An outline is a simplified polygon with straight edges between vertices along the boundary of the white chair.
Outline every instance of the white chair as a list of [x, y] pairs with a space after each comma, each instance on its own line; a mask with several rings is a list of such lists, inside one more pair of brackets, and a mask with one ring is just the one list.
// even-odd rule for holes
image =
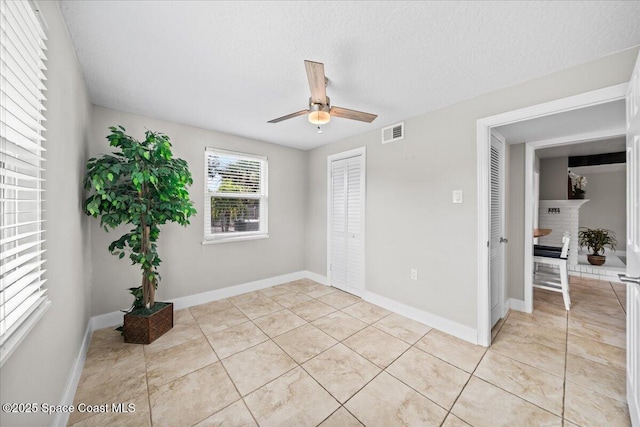
[[559, 270], [554, 270], [544, 271], [536, 267], [534, 274], [533, 287], [562, 293], [566, 310], [570, 310], [569, 279], [567, 265], [570, 237], [566, 235], [562, 238], [563, 247], [534, 246], [534, 263], [539, 264], [557, 266]]

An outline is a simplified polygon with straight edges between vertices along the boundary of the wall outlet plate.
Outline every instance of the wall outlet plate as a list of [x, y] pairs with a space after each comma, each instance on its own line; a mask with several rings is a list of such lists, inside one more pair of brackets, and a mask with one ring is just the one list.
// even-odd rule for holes
[[455, 204], [459, 204], [463, 203], [463, 195], [462, 190], [453, 190], [452, 195], [452, 202]]

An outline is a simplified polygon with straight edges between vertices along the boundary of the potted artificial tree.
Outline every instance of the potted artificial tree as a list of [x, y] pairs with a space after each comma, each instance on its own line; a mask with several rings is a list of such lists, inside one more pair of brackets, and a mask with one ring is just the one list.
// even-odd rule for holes
[[615, 250], [617, 243], [614, 232], [606, 229], [591, 229], [582, 226], [578, 234], [578, 242], [581, 247], [587, 247], [592, 253], [587, 255], [588, 262], [593, 265], [603, 265], [606, 260], [606, 256], [604, 256], [604, 250], [607, 246], [613, 250]]
[[193, 181], [186, 162], [173, 156], [169, 137], [161, 133], [146, 131], [144, 141], [139, 141], [126, 134], [123, 126], [108, 128], [112, 131], [107, 137], [111, 146], [116, 147], [119, 151], [88, 160], [84, 184], [90, 195], [85, 202], [85, 213], [94, 217], [100, 216], [101, 226], [107, 231], [124, 224], [133, 226], [130, 230], [109, 245], [109, 251], [121, 259], [128, 253], [133, 265], [138, 264], [142, 271], [142, 285], [129, 289], [135, 299], [131, 308], [124, 316], [123, 336], [126, 342], [149, 344], [173, 327], [173, 304], [155, 302], [155, 293], [159, 280], [158, 267], [160, 263], [156, 243], [160, 234], [159, 226], [170, 221], [185, 226], [189, 224], [189, 218], [196, 213], [187, 189]]

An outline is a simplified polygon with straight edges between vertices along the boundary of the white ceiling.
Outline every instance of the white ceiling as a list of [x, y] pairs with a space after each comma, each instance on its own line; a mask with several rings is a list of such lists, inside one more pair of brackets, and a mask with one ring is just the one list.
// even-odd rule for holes
[[547, 158], [563, 157], [582, 156], [601, 154], [620, 152], [626, 151], [626, 138], [624, 136], [620, 137], [572, 144], [536, 150], [536, 154], [540, 159]]
[[[102, 106], [304, 149], [308, 149], [371, 130], [488, 92], [576, 65], [640, 44], [640, 2], [430, 2], [300, 1], [296, 2], [118, 1], [62, 1], [61, 6], [94, 102]], [[306, 108], [309, 94], [303, 63], [305, 59], [323, 62], [330, 81], [328, 92], [333, 105], [379, 114], [378, 119], [370, 124], [334, 118], [320, 135], [304, 116], [276, 124], [266, 124], [268, 120]]]
[[519, 122], [495, 128], [506, 140], [510, 144], [548, 140], [574, 135], [586, 134], [600, 131], [620, 129], [624, 131], [625, 125], [625, 100], [619, 100], [593, 106]]

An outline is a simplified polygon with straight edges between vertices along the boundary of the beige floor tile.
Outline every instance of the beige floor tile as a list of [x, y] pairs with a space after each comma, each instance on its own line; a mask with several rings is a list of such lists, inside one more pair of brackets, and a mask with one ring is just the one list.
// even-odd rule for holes
[[190, 307], [189, 309], [192, 315], [196, 318], [205, 315], [227, 310], [234, 307], [232, 303], [227, 299], [218, 300], [195, 306]]
[[603, 313], [583, 311], [574, 311], [572, 310], [570, 314], [570, 318], [580, 321], [618, 330], [626, 330], [626, 315], [618, 316], [611, 316]]
[[450, 412], [476, 427], [521, 426], [562, 426], [561, 418], [480, 379], [473, 376]]
[[256, 319], [253, 322], [271, 338], [275, 337], [307, 323], [306, 321], [290, 311], [285, 309]]
[[368, 384], [350, 400], [346, 403], [345, 407], [367, 426], [373, 427], [378, 426], [384, 427], [393, 426], [439, 426], [447, 415], [445, 410], [385, 372], [383, 372]]
[[173, 325], [174, 327], [151, 344], [143, 346], [145, 355], [165, 350], [172, 347], [200, 338], [204, 336], [199, 326], [196, 321], [189, 321]]
[[491, 346], [492, 350], [502, 355], [537, 368], [557, 376], [563, 376], [564, 372], [565, 358], [565, 352], [526, 339], [514, 334], [509, 334], [502, 331]]
[[567, 380], [566, 386], [565, 401], [565, 418], [574, 423], [584, 427], [617, 426], [615, 427], [631, 426], [627, 404], [576, 384]]
[[267, 298], [263, 299], [257, 300], [237, 306], [240, 311], [251, 320], [279, 311], [284, 309], [284, 307], [272, 300]]
[[623, 370], [626, 369], [626, 350], [622, 348], [575, 335], [569, 334], [567, 349], [568, 353], [575, 355], [609, 366], [615, 367]]
[[318, 427], [363, 427], [362, 423], [361, 423], [351, 414], [343, 407], [341, 407], [322, 423]]
[[311, 324], [307, 324], [282, 334], [272, 340], [277, 344], [299, 364], [301, 364], [320, 353], [326, 350], [337, 343], [337, 341]]
[[271, 341], [268, 341], [231, 356], [222, 360], [225, 368], [241, 394], [244, 396], [295, 367], [296, 363], [287, 354]]
[[197, 424], [196, 427], [246, 427], [257, 426], [254, 419], [242, 400], [239, 400]]
[[147, 384], [149, 388], [149, 392], [153, 392], [157, 388], [187, 374], [200, 369], [217, 361], [218, 359], [206, 339], [203, 337], [159, 352], [146, 355]]
[[580, 302], [572, 303], [571, 312], [572, 315], [578, 314], [586, 316], [595, 314], [603, 315], [625, 319], [625, 314], [616, 298], [608, 299], [607, 300], [615, 302], [610, 304], [602, 301], [598, 303], [584, 302]]
[[242, 305], [246, 304], [250, 302], [256, 302], [265, 299], [270, 299], [261, 291], [254, 291], [228, 298], [227, 300], [236, 306]]
[[313, 298], [318, 298], [324, 295], [334, 292], [336, 288], [329, 286], [322, 286], [319, 288], [314, 288], [314, 289], [307, 292], [305, 294]]
[[220, 362], [217, 362], [162, 386], [150, 395], [152, 421], [154, 426], [192, 425], [206, 418], [240, 398], [237, 392]]
[[548, 303], [543, 301], [539, 301], [534, 304], [534, 311], [540, 311], [550, 315], [553, 315], [561, 318], [566, 319], [567, 311], [563, 303], [562, 306], [556, 304]]
[[347, 314], [340, 311], [338, 311], [316, 320], [312, 324], [338, 340], [341, 341], [361, 330], [368, 326], [367, 324]]
[[[137, 396], [147, 393], [147, 388], [144, 358], [129, 363], [120, 365], [117, 369], [110, 369], [86, 376], [82, 376], [77, 388], [75, 396], [74, 404], [84, 403], [88, 405], [101, 405], [112, 402], [127, 402]], [[92, 413], [82, 412], [77, 411], [70, 414], [70, 425], [93, 415]]]
[[372, 324], [377, 328], [389, 334], [410, 344], [413, 344], [433, 328], [416, 321], [407, 318], [395, 313], [393, 313]]
[[370, 326], [343, 341], [343, 344], [350, 348], [380, 367], [384, 369], [410, 347], [410, 345], [374, 327]]
[[371, 324], [377, 321], [390, 314], [391, 312], [383, 308], [367, 302], [363, 301], [350, 306], [349, 306], [342, 310], [344, 312], [366, 323]]
[[615, 293], [619, 295], [626, 295], [627, 287], [627, 285], [623, 283], [610, 282], [611, 285]]
[[318, 300], [323, 302], [337, 309], [341, 309], [354, 304], [362, 301], [362, 299], [348, 293], [338, 290], [336, 291], [317, 298]]
[[268, 340], [268, 336], [261, 331], [258, 327], [251, 322], [247, 322], [219, 331], [207, 336], [209, 342], [220, 359], [222, 359], [232, 355]]
[[270, 298], [272, 298], [276, 296], [288, 293], [289, 291], [286, 287], [282, 285], [277, 285], [279, 286], [275, 286], [259, 290], [258, 292], [261, 294]]
[[450, 409], [469, 378], [470, 374], [429, 354], [415, 348], [411, 348], [386, 369], [387, 372], [446, 409]]
[[566, 380], [570, 381], [618, 400], [621, 401], [626, 401], [626, 375], [625, 370], [603, 365], [568, 353], [567, 358]]
[[540, 302], [545, 302], [563, 307], [564, 307], [564, 303], [562, 294], [557, 292], [548, 291], [541, 289], [534, 289], [533, 298], [534, 304], [534, 308]]
[[607, 307], [614, 307], [618, 306], [618, 298], [613, 294], [609, 296], [596, 295], [579, 291], [571, 292], [571, 299], [573, 303], [580, 305], [585, 304], [589, 304], [597, 306], [600, 305]]
[[473, 372], [473, 371], [486, 351], [485, 347], [477, 346], [437, 330], [433, 329], [424, 337], [415, 344], [416, 347], [468, 372]]
[[151, 426], [151, 421], [148, 395], [145, 393], [130, 399], [125, 402], [109, 402], [112, 403], [123, 403], [127, 412], [115, 412], [113, 411], [95, 414], [73, 425], [75, 427], [109, 427], [113, 426], [126, 427], [140, 427]]
[[626, 348], [626, 333], [624, 329], [617, 329], [583, 321], [570, 316], [569, 319], [569, 334], [584, 337], [621, 348]]
[[566, 350], [566, 332], [563, 330], [559, 330], [553, 329], [536, 324], [533, 324], [516, 319], [512, 319], [512, 321], [505, 324], [501, 331], [501, 332], [519, 336], [528, 340], [542, 344], [556, 349], [562, 351]]
[[493, 343], [493, 341], [497, 335], [504, 325], [507, 319], [507, 316], [503, 318], [499, 319], [497, 323], [492, 327], [491, 334], [491, 340]]
[[591, 295], [605, 297], [611, 297], [615, 296], [615, 293], [611, 287], [606, 287], [589, 285], [581, 283], [576, 283], [574, 284], [570, 284], [570, 293], [578, 292]]
[[209, 335], [228, 328], [245, 322], [249, 320], [239, 309], [234, 307], [230, 309], [209, 314], [197, 317], [197, 322], [205, 335]]
[[322, 353], [304, 364], [303, 368], [337, 399], [343, 403], [353, 395], [380, 372], [379, 368], [356, 353], [341, 344], [337, 345]]
[[245, 397], [245, 401], [258, 422], [260, 426], [313, 426], [318, 424], [327, 417], [339, 407], [339, 403], [310, 377], [302, 368], [298, 367], [257, 390]]
[[563, 388], [563, 377], [556, 376], [498, 354], [490, 349], [484, 357], [476, 370], [474, 375], [517, 396], [541, 407], [557, 415], [562, 416]]
[[332, 307], [317, 300], [313, 300], [298, 304], [289, 308], [292, 311], [297, 315], [309, 322], [311, 322], [327, 315], [337, 310]]
[[566, 316], [560, 316], [548, 313], [541, 310], [534, 310], [534, 312], [530, 314], [517, 311], [511, 311], [507, 320], [507, 324], [514, 319], [522, 321], [536, 324], [553, 329], [559, 330], [561, 331], [566, 330], [567, 321]]
[[176, 310], [174, 312], [174, 325], [176, 324], [190, 322], [194, 320], [194, 318], [189, 308], [184, 308], [186, 309]]
[[90, 341], [90, 347], [88, 351], [90, 352], [94, 349], [112, 348], [115, 349], [123, 347], [129, 347], [135, 344], [124, 343], [124, 339], [122, 333], [113, 327], [109, 327], [107, 328], [99, 329], [93, 332]]
[[450, 413], [449, 414], [442, 425], [442, 427], [470, 427], [470, 425], [454, 415]]
[[90, 345], [83, 369], [83, 375], [87, 376], [110, 369], [117, 369], [121, 366], [139, 362], [144, 359], [144, 351], [142, 345], [134, 344], [128, 344], [123, 342], [123, 337], [119, 336], [120, 343], [114, 342], [107, 346], [100, 347], [94, 345]]
[[287, 292], [288, 293], [278, 295], [271, 298], [278, 303], [284, 307], [288, 308], [293, 306], [304, 302], [314, 300], [311, 296], [303, 293], [299, 293]]

